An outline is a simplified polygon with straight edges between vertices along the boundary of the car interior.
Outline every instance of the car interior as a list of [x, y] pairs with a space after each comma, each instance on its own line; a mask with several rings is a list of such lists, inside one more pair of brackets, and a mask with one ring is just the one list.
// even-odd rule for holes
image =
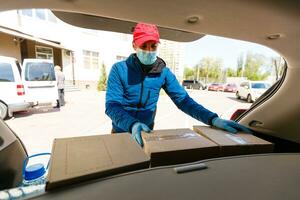
[[[279, 53], [286, 61], [285, 71], [281, 79], [271, 87], [245, 112], [235, 120], [252, 129], [256, 135], [275, 144], [275, 153], [300, 152], [300, 94], [297, 89], [300, 82], [300, 59], [299, 55], [300, 49], [300, 28], [299, 24], [300, 18], [300, 1], [261, 0], [248, 0], [244, 1], [234, 0], [221, 1], [221, 0], [200, 1], [190, 0], [181, 1], [177, 0], [156, 1], [136, 0], [127, 1], [117, 0], [52, 0], [38, 1], [32, 0], [22, 1], [12, 0], [8, 1], [0, 0], [0, 11], [30, 8], [44, 8], [51, 9], [56, 16], [66, 23], [85, 28], [118, 32], [123, 33], [132, 33], [134, 25], [138, 22], [143, 22], [157, 24], [162, 38], [182, 42], [188, 42], [196, 40], [206, 35], [212, 35], [252, 42], [269, 47]], [[22, 160], [27, 156], [26, 151], [22, 143], [4, 121], [0, 120], [0, 188], [7, 188], [16, 186], [16, 182], [21, 179]], [[125, 190], [131, 188], [121, 184], [121, 194], [126, 195]], [[97, 190], [94, 185], [92, 195], [90, 199], [96, 198]], [[75, 194], [70, 194], [75, 190], [70, 189], [67, 197], [71, 199]], [[101, 190], [114, 191], [106, 185]], [[133, 184], [137, 180], [130, 179], [128, 183]], [[272, 198], [280, 198], [275, 196], [269, 196], [265, 199]], [[142, 189], [141, 194], [149, 194]], [[179, 196], [171, 195], [176, 199], [180, 199]], [[60, 197], [53, 194], [53, 199]], [[167, 199], [163, 194], [160, 198]], [[166, 195], [172, 191], [166, 190]], [[110, 199], [117, 198], [116, 194]], [[187, 199], [192, 197], [187, 194]], [[113, 187], [111, 179], [109, 183]], [[208, 195], [203, 197], [212, 197]], [[75, 193], [80, 196], [79, 192]]]

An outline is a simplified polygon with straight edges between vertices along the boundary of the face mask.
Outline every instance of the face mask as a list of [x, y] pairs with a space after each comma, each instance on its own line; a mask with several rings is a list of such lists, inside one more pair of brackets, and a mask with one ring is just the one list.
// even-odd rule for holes
[[145, 65], [151, 65], [156, 61], [157, 57], [157, 51], [145, 51], [141, 49], [137, 48], [137, 56], [141, 63]]

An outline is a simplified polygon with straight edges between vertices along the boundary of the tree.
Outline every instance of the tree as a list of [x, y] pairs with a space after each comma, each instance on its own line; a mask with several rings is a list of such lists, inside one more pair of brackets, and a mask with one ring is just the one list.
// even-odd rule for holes
[[202, 78], [200, 77], [205, 78], [205, 82], [219, 82], [223, 80], [224, 78], [224, 76], [222, 70], [222, 60], [218, 58], [206, 57], [205, 57], [200, 60], [199, 64], [195, 65], [192, 69], [190, 68], [185, 68], [184, 71], [184, 77], [185, 79], [194, 80], [199, 80]]
[[237, 73], [234, 69], [230, 68], [227, 68], [226, 71], [226, 77], [236, 77]]
[[267, 78], [270, 74], [269, 72], [262, 72], [262, 68], [264, 65], [266, 61], [266, 59], [263, 55], [257, 54], [247, 53], [246, 60], [243, 73], [245, 77], [246, 77], [250, 80], [256, 81], [257, 80], [263, 80]]
[[99, 91], [105, 91], [106, 89], [107, 82], [106, 67], [104, 64], [102, 64], [100, 73], [100, 77], [98, 82], [97, 89]]
[[280, 79], [279, 78], [282, 76], [284, 69], [284, 59], [281, 57], [273, 57], [272, 59], [271, 57], [272, 66], [274, 70], [275, 74], [275, 77], [276, 81]]
[[218, 58], [206, 57], [205, 57], [201, 59], [199, 64], [200, 66], [200, 75], [201, 75], [206, 78], [206, 83], [209, 82], [220, 82], [222, 79], [222, 60]]
[[187, 67], [185, 68], [184, 69], [184, 79], [190, 80], [194, 79], [194, 74], [195, 74], [193, 69]]
[[239, 77], [243, 77], [244, 75], [243, 70], [244, 72], [245, 59], [245, 55], [246, 54], [242, 53], [238, 56], [237, 61], [237, 69], [236, 74], [237, 72], [236, 76]]

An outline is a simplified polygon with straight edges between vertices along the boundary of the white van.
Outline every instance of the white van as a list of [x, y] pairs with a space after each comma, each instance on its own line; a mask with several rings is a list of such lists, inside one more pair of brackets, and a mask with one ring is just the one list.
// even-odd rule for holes
[[11, 117], [13, 114], [13, 112], [22, 111], [26, 110], [31, 106], [25, 100], [25, 96], [24, 87], [22, 83], [21, 74], [21, 67], [17, 59], [9, 57], [0, 56], [0, 119], [4, 119], [9, 116]]
[[55, 75], [54, 69], [54, 65], [52, 60], [42, 59], [24, 59], [23, 64], [22, 73], [22, 77], [26, 94], [26, 98], [27, 102], [29, 102], [34, 105], [40, 105], [49, 104], [56, 105], [56, 101], [58, 100], [58, 90]]

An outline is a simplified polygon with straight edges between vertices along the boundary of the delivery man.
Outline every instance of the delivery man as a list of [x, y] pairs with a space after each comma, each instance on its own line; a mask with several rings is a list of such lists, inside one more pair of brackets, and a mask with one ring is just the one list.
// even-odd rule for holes
[[226, 120], [219, 118], [217, 114], [208, 110], [193, 100], [179, 83], [175, 76], [166, 65], [163, 59], [157, 57], [157, 51], [160, 37], [157, 27], [151, 24], [139, 23], [135, 26], [133, 34], [133, 40], [132, 44], [136, 53], [130, 55], [127, 60], [116, 63], [112, 67], [108, 79], [106, 97], [106, 113], [112, 120], [113, 133], [130, 132], [135, 140], [142, 146], [141, 130], [150, 133], [154, 126], [154, 122], [158, 99], [162, 87], [168, 95], [180, 110], [200, 121], [218, 128], [234, 133], [240, 130], [247, 132], [251, 132], [249, 129], [233, 121]]

